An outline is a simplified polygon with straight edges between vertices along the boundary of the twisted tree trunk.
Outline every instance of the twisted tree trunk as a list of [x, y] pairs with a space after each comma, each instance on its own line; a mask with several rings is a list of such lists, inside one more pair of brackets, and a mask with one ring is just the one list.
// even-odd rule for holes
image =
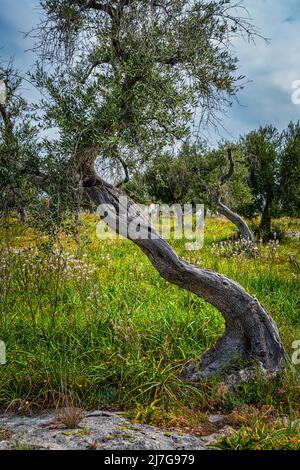
[[26, 211], [24, 207], [20, 207], [18, 211], [19, 215], [19, 222], [23, 224], [24, 223], [26, 222]]
[[271, 211], [272, 197], [271, 195], [267, 197], [267, 198], [264, 209], [262, 215], [259, 227], [259, 235], [263, 237], [266, 241], [269, 237], [271, 232]]
[[[249, 241], [254, 242], [254, 237], [252, 233], [247, 224], [241, 216], [234, 212], [224, 204], [221, 200], [221, 195], [219, 194], [216, 199], [217, 208], [219, 213], [223, 215], [235, 225], [238, 229], [240, 233], [241, 238]], [[221, 187], [233, 176], [234, 172], [234, 162], [232, 154], [232, 149], [230, 146], [227, 151], [227, 155], [229, 163], [229, 168], [227, 174], [223, 175], [220, 181]]]
[[197, 381], [202, 377], [222, 374], [234, 365], [241, 371], [245, 366], [250, 364], [257, 366], [267, 374], [274, 374], [279, 370], [282, 362], [286, 355], [275, 323], [257, 299], [249, 294], [239, 285], [224, 275], [194, 266], [179, 257], [172, 248], [155, 230], [136, 204], [128, 198], [128, 205], [123, 205], [120, 191], [102, 180], [89, 168], [84, 179], [85, 191], [96, 205], [104, 204], [109, 205], [117, 212], [117, 227], [108, 221], [108, 225], [119, 233], [130, 226], [131, 222], [138, 218], [141, 232], [148, 233], [147, 239], [128, 236], [145, 254], [149, 259], [154, 267], [164, 279], [197, 295], [218, 309], [225, 319], [225, 332], [212, 349], [208, 350], [201, 359], [193, 362], [186, 367], [185, 374], [186, 380]]
[[254, 242], [254, 238], [252, 233], [247, 224], [241, 216], [230, 209], [224, 204], [222, 203], [220, 198], [217, 199], [217, 204], [218, 212], [232, 222], [238, 228], [241, 238], [249, 241]]

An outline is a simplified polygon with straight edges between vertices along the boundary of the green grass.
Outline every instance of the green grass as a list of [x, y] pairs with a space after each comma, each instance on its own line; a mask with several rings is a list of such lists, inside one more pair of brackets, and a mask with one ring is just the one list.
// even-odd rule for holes
[[283, 426], [275, 428], [273, 426], [267, 426], [258, 423], [253, 427], [243, 427], [231, 436], [223, 439], [217, 448], [224, 450], [300, 450], [300, 426]]
[[280, 417], [278, 411], [271, 407], [264, 407], [260, 410], [249, 407], [244, 413], [232, 413], [230, 417], [233, 425], [241, 424], [239, 428], [228, 436], [222, 438], [215, 446], [217, 449], [226, 450], [300, 450], [300, 420], [290, 421], [285, 418]]
[[[11, 221], [9, 229], [1, 228], [0, 293], [0, 339], [7, 343], [7, 364], [0, 367], [0, 407], [12, 409], [36, 409], [55, 406], [69, 396], [85, 408], [99, 407], [130, 410], [145, 410], [146, 421], [155, 421], [154, 414], [172, 411], [176, 414], [195, 410], [200, 413], [215, 409], [227, 412], [249, 403], [259, 407], [267, 404], [275, 406], [283, 413], [295, 415], [299, 412], [299, 389], [296, 375], [286, 372], [271, 382], [262, 380], [242, 386], [234, 394], [228, 391], [216, 380], [209, 380], [197, 389], [181, 381], [178, 374], [188, 359], [197, 358], [217, 340], [224, 327], [222, 316], [211, 306], [195, 296], [165, 282], [157, 273], [142, 253], [128, 240], [99, 240], [96, 235], [96, 217], [84, 215], [80, 248], [72, 240], [62, 235], [56, 254], [52, 254], [46, 239], [39, 239], [34, 232]], [[226, 274], [240, 283], [262, 302], [277, 322], [282, 339], [290, 354], [293, 341], [300, 339], [299, 252], [299, 242], [293, 238], [286, 238], [277, 246], [260, 246], [256, 256], [247, 256], [246, 252], [232, 253], [232, 244], [212, 246], [235, 235], [234, 227], [224, 219], [208, 219], [206, 223], [205, 244], [202, 250], [194, 252], [186, 251], [184, 241], [171, 242], [179, 253], [191, 262]], [[300, 221], [283, 219], [275, 223], [286, 230], [299, 230]]]

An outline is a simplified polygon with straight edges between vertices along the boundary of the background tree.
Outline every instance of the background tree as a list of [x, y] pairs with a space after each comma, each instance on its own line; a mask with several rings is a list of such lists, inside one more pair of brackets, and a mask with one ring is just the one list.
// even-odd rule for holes
[[37, 128], [32, 123], [26, 100], [21, 95], [21, 89], [22, 79], [11, 63], [9, 65], [0, 67], [0, 80], [2, 80], [5, 88], [5, 99], [0, 105], [0, 185], [1, 189], [0, 194], [0, 205], [2, 213], [7, 214], [9, 210], [17, 210], [19, 213], [20, 221], [24, 222], [26, 216], [25, 209], [29, 202], [33, 198], [34, 189], [28, 177], [32, 170], [37, 167], [39, 161], [38, 154]]
[[199, 144], [184, 144], [176, 155], [168, 153], [154, 157], [141, 176], [141, 173], [135, 175], [135, 181], [125, 188], [134, 196], [138, 196], [139, 188], [143, 188], [142, 194], [146, 193], [151, 201], [172, 204], [176, 203], [183, 204], [190, 202], [196, 203], [202, 203], [213, 211], [218, 211], [236, 225], [243, 239], [253, 240], [252, 233], [244, 220], [238, 213], [246, 204], [251, 202], [251, 192], [247, 182], [248, 170], [245, 160], [237, 147], [233, 148], [225, 144], [220, 145], [218, 149], [211, 150], [203, 143]]
[[[233, 155], [233, 150], [231, 146], [227, 148], [228, 162], [229, 167], [227, 173], [221, 175], [219, 181], [219, 186], [216, 191], [215, 202], [218, 212], [235, 224], [239, 230], [241, 238], [248, 241], [253, 242], [254, 238], [251, 231], [242, 216], [233, 210], [234, 204], [234, 198], [238, 207], [240, 207], [251, 199], [249, 188], [246, 181], [246, 169], [245, 164], [239, 167], [239, 171], [237, 171], [237, 167]], [[229, 204], [226, 200], [226, 197], [229, 201]]]
[[282, 148], [283, 146], [280, 173], [280, 179], [281, 183], [280, 188], [280, 211], [285, 215], [299, 217], [300, 213], [300, 121], [296, 123], [290, 123], [286, 130], [283, 131], [282, 138]]
[[271, 231], [271, 216], [276, 214], [280, 196], [280, 172], [282, 155], [281, 152], [281, 136], [277, 129], [271, 125], [265, 127], [261, 127], [257, 130], [251, 132], [241, 139], [241, 147], [244, 152], [249, 164], [249, 184], [252, 190], [253, 196], [253, 203], [248, 207], [249, 215], [255, 216], [262, 213], [259, 228], [259, 233], [264, 238], [269, 238]]

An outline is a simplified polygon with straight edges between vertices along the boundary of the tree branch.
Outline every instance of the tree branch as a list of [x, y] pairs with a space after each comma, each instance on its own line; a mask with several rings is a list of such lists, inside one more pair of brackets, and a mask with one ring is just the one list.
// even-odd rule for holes
[[116, 186], [118, 188], [122, 186], [124, 184], [128, 182], [130, 178], [129, 177], [129, 169], [127, 164], [124, 159], [120, 156], [118, 156], [117, 159], [121, 164], [124, 170], [125, 176], [123, 180], [119, 182]]
[[84, 0], [79, 0], [78, 3], [81, 7], [80, 10], [83, 11], [91, 9], [94, 10], [101, 11], [108, 14], [111, 18], [114, 16], [115, 11], [113, 7], [108, 3], [99, 3], [95, 0], [90, 0], [86, 3]]
[[[241, 238], [247, 240], [254, 243], [254, 238], [252, 233], [246, 222], [244, 220], [240, 215], [234, 212], [222, 202], [221, 192], [219, 192], [216, 197], [216, 202], [219, 213], [223, 215], [235, 225], [236, 225], [239, 230]], [[232, 154], [232, 148], [228, 146], [227, 153], [229, 164], [229, 168], [227, 173], [221, 177], [221, 187], [233, 176], [234, 172], [234, 160]]]
[[234, 172], [234, 161], [232, 155], [232, 148], [230, 147], [228, 147], [227, 152], [229, 164], [229, 169], [227, 173], [221, 177], [221, 185], [223, 185], [233, 176]]
[[1, 104], [0, 105], [0, 113], [3, 120], [4, 126], [5, 140], [7, 141], [13, 137], [13, 124], [10, 118], [6, 108], [5, 105]]
[[105, 59], [101, 60], [98, 60], [92, 63], [87, 70], [83, 77], [80, 81], [80, 83], [85, 84], [87, 80], [95, 68], [101, 65], [106, 64], [110, 64], [109, 59]]

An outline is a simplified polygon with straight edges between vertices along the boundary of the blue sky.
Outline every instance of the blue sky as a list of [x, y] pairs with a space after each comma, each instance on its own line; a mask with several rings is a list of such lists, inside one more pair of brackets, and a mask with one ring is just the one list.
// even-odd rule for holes
[[[270, 44], [266, 45], [264, 41], [258, 39], [255, 46], [240, 39], [234, 44], [235, 52], [240, 61], [240, 73], [244, 75], [251, 81], [239, 95], [239, 103], [228, 109], [227, 116], [223, 118], [223, 127], [219, 127], [219, 135], [227, 139], [236, 138], [241, 134], [268, 123], [273, 123], [280, 129], [286, 126], [290, 120], [300, 120], [300, 105], [293, 104], [291, 98], [293, 80], [300, 80], [300, 0], [245, 0], [245, 3], [254, 21], [255, 25], [261, 29], [262, 34], [270, 39]], [[33, 52], [24, 52], [32, 46], [30, 38], [25, 40], [21, 32], [30, 30], [37, 22], [39, 15], [39, 0], [0, 0], [1, 9], [0, 22], [0, 41], [1, 47], [0, 56], [5, 60], [14, 55], [15, 65], [24, 71], [30, 69], [35, 60]], [[25, 84], [24, 93], [30, 98], [36, 98], [37, 93]], [[219, 137], [210, 133], [210, 138], [214, 140]]]

